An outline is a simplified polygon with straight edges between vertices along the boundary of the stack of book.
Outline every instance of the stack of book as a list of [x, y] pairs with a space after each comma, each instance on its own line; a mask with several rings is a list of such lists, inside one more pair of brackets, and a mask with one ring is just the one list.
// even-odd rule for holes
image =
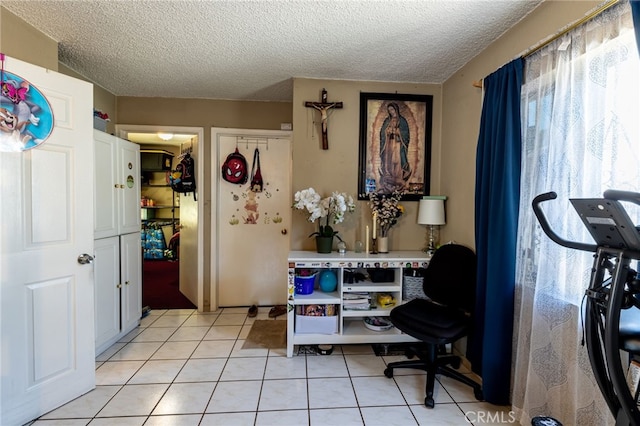
[[343, 309], [348, 310], [367, 310], [371, 309], [371, 295], [367, 292], [352, 292], [348, 293], [343, 293]]

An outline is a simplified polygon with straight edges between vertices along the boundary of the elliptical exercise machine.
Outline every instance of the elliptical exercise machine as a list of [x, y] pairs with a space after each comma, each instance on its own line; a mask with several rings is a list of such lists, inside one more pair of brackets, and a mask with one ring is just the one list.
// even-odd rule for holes
[[[606, 190], [601, 199], [569, 199], [597, 244], [590, 244], [565, 240], [552, 230], [541, 208], [541, 203], [557, 198], [557, 194], [553, 192], [537, 195], [532, 202], [533, 210], [544, 232], [551, 240], [564, 247], [595, 253], [589, 286], [586, 291], [585, 318], [584, 330], [589, 358], [596, 381], [618, 426], [627, 425], [640, 426], [640, 413], [637, 402], [640, 391], [637, 381], [631, 386], [627, 383], [628, 368], [634, 368], [634, 362], [640, 361], [640, 277], [630, 266], [631, 262], [640, 260], [640, 231], [632, 221], [620, 201], [630, 202], [640, 206], [640, 193], [614, 190]], [[623, 365], [620, 350], [629, 353], [629, 364]]]

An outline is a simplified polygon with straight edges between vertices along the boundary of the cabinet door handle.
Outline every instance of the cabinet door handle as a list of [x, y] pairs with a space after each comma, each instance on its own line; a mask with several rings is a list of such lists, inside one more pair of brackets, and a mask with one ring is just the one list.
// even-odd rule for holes
[[120, 283], [118, 283], [116, 287], [119, 289], [123, 288], [122, 287], [122, 284]]
[[130, 281], [125, 281], [125, 285], [129, 285], [130, 283]]

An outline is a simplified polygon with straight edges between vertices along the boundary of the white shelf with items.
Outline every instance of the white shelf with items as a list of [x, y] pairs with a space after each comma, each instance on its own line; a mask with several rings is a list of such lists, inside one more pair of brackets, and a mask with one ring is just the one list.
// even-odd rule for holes
[[[289, 255], [288, 283], [287, 352], [288, 357], [293, 356], [295, 345], [335, 344], [392, 343], [410, 342], [417, 340], [393, 328], [382, 331], [371, 330], [365, 326], [363, 319], [370, 316], [388, 317], [393, 306], [377, 306], [377, 295], [382, 294], [391, 296], [395, 301], [395, 305], [402, 303], [403, 277], [408, 270], [424, 268], [428, 265], [427, 255], [420, 251], [398, 251], [385, 254], [372, 254], [348, 252], [344, 254], [335, 253], [323, 254], [307, 251], [291, 251]], [[324, 292], [316, 287], [311, 294], [295, 294], [295, 276], [303, 269], [319, 272], [329, 269], [336, 273], [337, 289], [331, 292]], [[362, 294], [365, 301], [369, 295], [372, 306], [368, 309], [345, 309], [345, 298], [355, 294]], [[311, 305], [327, 306], [332, 304], [335, 309], [334, 316], [302, 316], [303, 305], [307, 308]], [[345, 270], [351, 274], [351, 278], [345, 279]], [[375, 282], [367, 277], [374, 275]]]

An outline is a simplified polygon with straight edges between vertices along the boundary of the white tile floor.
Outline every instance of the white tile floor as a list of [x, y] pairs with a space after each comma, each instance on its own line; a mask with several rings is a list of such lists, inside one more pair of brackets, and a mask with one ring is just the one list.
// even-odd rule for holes
[[[302, 354], [287, 359], [285, 349], [241, 349], [254, 319], [268, 319], [269, 308], [260, 308], [257, 318], [246, 318], [247, 308], [226, 308], [214, 313], [201, 313], [191, 310], [151, 311], [139, 327], [96, 359], [96, 389], [36, 420], [32, 425], [177, 425], [181, 426], [208, 425], [446, 425], [491, 424], [488, 420], [506, 424], [509, 408], [476, 401], [470, 388], [451, 379], [439, 376], [435, 392], [436, 408], [427, 410], [424, 405], [425, 374], [417, 370], [396, 370], [393, 379], [386, 378], [383, 373], [386, 363], [405, 358], [401, 356], [377, 357], [369, 344], [336, 346], [332, 355]], [[285, 314], [275, 320], [287, 320]]]

